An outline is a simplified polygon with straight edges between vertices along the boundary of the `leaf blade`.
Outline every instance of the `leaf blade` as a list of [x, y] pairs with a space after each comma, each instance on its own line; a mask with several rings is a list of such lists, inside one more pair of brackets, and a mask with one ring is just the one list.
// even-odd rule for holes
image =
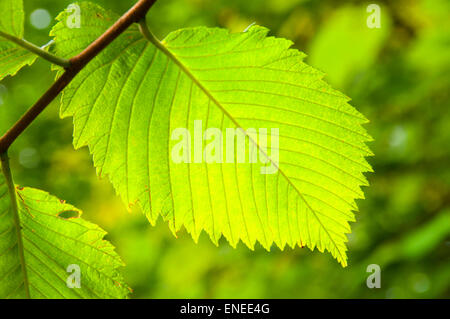
[[[304, 54], [290, 48], [292, 42], [267, 36], [268, 29], [255, 26], [244, 33], [231, 34], [225, 30], [201, 27], [173, 32], [163, 42], [142, 43], [137, 28], [130, 28], [128, 36], [122, 36], [114, 48], [108, 48], [75, 79], [62, 98], [61, 117], [74, 116], [74, 145], [78, 148], [88, 144], [100, 176], [108, 176], [119, 194], [128, 205], [139, 204], [152, 224], [161, 215], [175, 234], [183, 225], [196, 241], [204, 229], [216, 244], [223, 234], [233, 247], [241, 240], [252, 250], [257, 240], [268, 250], [274, 243], [283, 249], [286, 244], [328, 250], [342, 265], [346, 265], [346, 234], [350, 231], [349, 222], [354, 220], [355, 198], [364, 198], [360, 186], [368, 184], [363, 172], [372, 171], [364, 156], [373, 155], [365, 143], [372, 139], [361, 126], [368, 120], [349, 104], [346, 96], [332, 88], [323, 81], [323, 74], [303, 62]], [[172, 163], [171, 151], [177, 143], [171, 138], [172, 130], [185, 127], [192, 132], [199, 118], [209, 128], [216, 128], [225, 133], [227, 127], [243, 131], [255, 128], [279, 129], [280, 161], [277, 175], [260, 175], [260, 165], [231, 163]], [[71, 38], [69, 30], [64, 31], [60, 26], [59, 32], [54, 32], [56, 44], [59, 38]], [[246, 133], [246, 150], [255, 145], [253, 138]], [[259, 152], [266, 153], [268, 148], [256, 143]], [[97, 9], [87, 4], [83, 12]], [[89, 93], [84, 94], [83, 89], [89, 87]]]
[[[27, 65], [32, 65], [37, 58], [37, 56], [0, 36], [0, 81], [9, 75], [14, 76], [22, 68]], [[0, 22], [0, 31], [1, 31], [19, 38], [23, 38], [24, 28], [24, 19], [23, 0], [0, 0], [0, 12], [2, 12], [2, 18]]]
[[[123, 264], [112, 245], [103, 239], [106, 233], [96, 225], [88, 222], [78, 216], [82, 214], [78, 209], [42, 191], [36, 189], [15, 187], [14, 193], [18, 208], [17, 215], [20, 225], [19, 231], [14, 222], [14, 211], [4, 174], [0, 174], [0, 212], [0, 232], [2, 239], [0, 243], [0, 298], [66, 298], [125, 298], [129, 292], [118, 270]], [[67, 270], [70, 265], [78, 265], [80, 269], [81, 288], [70, 288], [66, 285], [70, 274]], [[75, 216], [63, 217], [66, 212], [75, 212]]]

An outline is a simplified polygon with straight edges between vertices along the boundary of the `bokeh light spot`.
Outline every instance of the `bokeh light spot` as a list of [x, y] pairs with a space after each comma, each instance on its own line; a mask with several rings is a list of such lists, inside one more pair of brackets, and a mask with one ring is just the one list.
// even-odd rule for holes
[[39, 157], [37, 150], [33, 148], [25, 148], [20, 152], [19, 157], [19, 162], [23, 167], [28, 168], [36, 168], [38, 165], [40, 160]]
[[44, 9], [36, 9], [31, 13], [30, 17], [30, 21], [31, 25], [37, 29], [44, 29], [48, 27], [50, 25], [51, 19], [50, 13], [46, 10]]

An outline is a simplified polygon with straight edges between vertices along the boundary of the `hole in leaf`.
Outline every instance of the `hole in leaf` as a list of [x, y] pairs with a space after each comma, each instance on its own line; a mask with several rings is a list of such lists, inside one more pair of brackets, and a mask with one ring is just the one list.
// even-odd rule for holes
[[78, 211], [70, 210], [66, 210], [68, 211], [63, 211], [59, 212], [57, 216], [64, 219], [69, 219], [78, 218], [80, 217], [80, 213]]

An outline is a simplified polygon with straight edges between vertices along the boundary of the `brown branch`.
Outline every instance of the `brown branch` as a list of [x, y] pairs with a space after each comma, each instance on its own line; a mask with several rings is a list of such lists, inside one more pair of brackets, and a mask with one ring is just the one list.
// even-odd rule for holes
[[102, 35], [79, 54], [70, 59], [71, 64], [62, 75], [44, 94], [4, 135], [0, 139], [0, 154], [5, 153], [11, 145], [22, 133], [38, 116], [59, 94], [86, 65], [114, 40], [131, 25], [138, 22], [143, 19], [156, 0], [139, 0], [135, 5], [118, 20]]

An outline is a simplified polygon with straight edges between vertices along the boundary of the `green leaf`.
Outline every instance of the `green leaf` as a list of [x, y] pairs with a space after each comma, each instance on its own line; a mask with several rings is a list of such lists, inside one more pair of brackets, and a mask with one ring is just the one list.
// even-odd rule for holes
[[[27, 65], [31, 65], [36, 61], [37, 56], [17, 45], [9, 41], [0, 35], [0, 81], [8, 75], [14, 75], [22, 68]], [[24, 28], [24, 19], [23, 0], [0, 0], [0, 12], [2, 16], [0, 20], [0, 31], [19, 38], [23, 38]]]
[[[321, 251], [328, 250], [344, 267], [347, 263], [346, 233], [351, 232], [348, 221], [354, 221], [355, 199], [365, 197], [359, 186], [368, 184], [363, 172], [372, 170], [364, 157], [373, 154], [364, 143], [372, 139], [360, 125], [368, 121], [349, 104], [346, 95], [334, 90], [322, 80], [323, 74], [303, 62], [304, 54], [291, 48], [291, 41], [267, 36], [268, 29], [256, 26], [246, 32], [233, 34], [223, 29], [202, 27], [172, 32], [162, 43], [145, 41], [136, 27], [132, 27], [86, 67], [65, 90], [62, 97], [61, 117], [74, 116], [74, 144], [76, 148], [88, 145], [99, 175], [108, 177], [126, 204], [140, 206], [153, 225], [161, 215], [175, 234], [183, 225], [196, 241], [204, 229], [216, 245], [222, 235], [234, 246], [241, 240], [252, 250], [257, 240], [268, 250], [274, 243], [282, 249], [286, 246], [304, 246]], [[248, 158], [250, 146], [258, 148], [260, 157], [269, 157], [269, 164], [280, 167], [276, 174], [260, 174], [261, 163], [175, 163], [171, 157], [172, 149], [180, 142], [170, 137], [175, 128], [194, 128], [194, 120], [202, 120], [203, 128], [219, 128], [225, 134], [225, 129], [279, 128], [279, 166], [272, 155], [267, 144], [248, 133], [245, 141]], [[67, 57], [78, 52], [102, 33], [115, 20], [115, 16], [95, 5], [81, 3], [82, 21], [89, 21], [79, 29], [70, 30], [60, 21], [52, 31], [57, 55]], [[68, 17], [66, 12], [57, 17], [62, 22]]]
[[[121, 298], [126, 297], [129, 292], [118, 270], [123, 264], [112, 245], [103, 239], [106, 233], [99, 227], [80, 218], [81, 211], [74, 207], [43, 191], [30, 188], [9, 187], [9, 169], [4, 164], [0, 173], [0, 298]], [[71, 265], [78, 265], [80, 272], [80, 288], [68, 288], [67, 281], [74, 270], [67, 267]], [[16, 224], [21, 224], [19, 229]]]

